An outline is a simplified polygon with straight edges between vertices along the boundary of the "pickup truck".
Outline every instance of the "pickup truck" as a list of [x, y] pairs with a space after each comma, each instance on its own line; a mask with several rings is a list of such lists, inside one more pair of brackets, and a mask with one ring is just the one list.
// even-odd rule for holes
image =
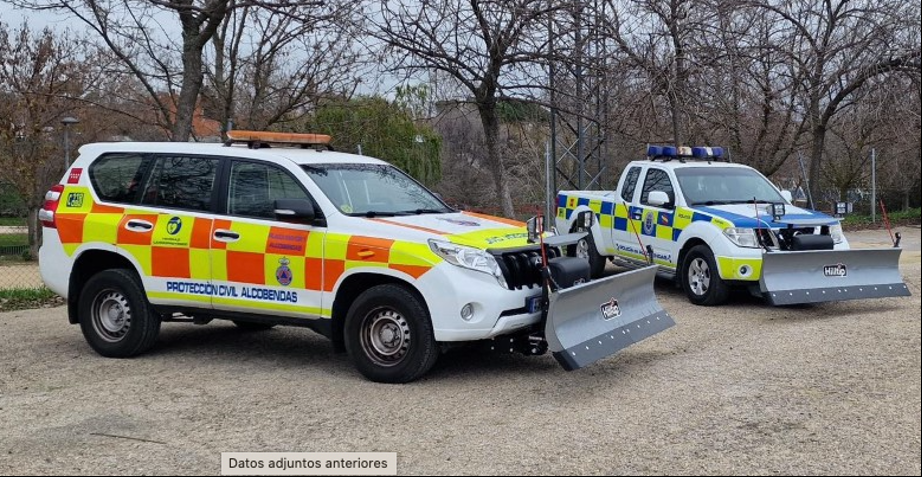
[[[900, 250], [897, 242], [893, 249], [851, 250], [838, 218], [792, 205], [790, 192], [782, 191], [754, 168], [724, 161], [721, 148], [649, 147], [647, 160], [630, 163], [624, 170], [616, 191], [561, 191], [557, 198], [556, 225], [560, 231], [589, 232], [586, 238], [571, 248], [570, 254], [590, 259], [592, 276], [601, 276], [608, 260], [628, 269], [657, 264], [660, 275], [675, 280], [695, 305], [710, 306], [725, 304], [733, 288], [744, 288], [778, 306], [867, 298], [910, 295], [898, 269]], [[591, 230], [583, 230], [574, 218], [588, 210], [597, 216]]]

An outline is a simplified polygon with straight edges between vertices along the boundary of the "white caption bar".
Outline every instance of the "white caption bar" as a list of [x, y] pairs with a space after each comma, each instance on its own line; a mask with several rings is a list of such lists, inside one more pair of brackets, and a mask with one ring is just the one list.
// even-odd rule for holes
[[221, 453], [222, 466], [221, 475], [228, 476], [251, 476], [255, 475], [276, 476], [292, 476], [296, 475], [311, 476], [319, 475], [328, 476], [397, 476], [397, 453]]

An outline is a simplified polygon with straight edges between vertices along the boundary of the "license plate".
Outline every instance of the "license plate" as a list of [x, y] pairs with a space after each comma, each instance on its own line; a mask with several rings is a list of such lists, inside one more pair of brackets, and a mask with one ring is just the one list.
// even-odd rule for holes
[[542, 311], [543, 296], [539, 295], [539, 296], [530, 297], [526, 299], [526, 308], [529, 314], [533, 314]]

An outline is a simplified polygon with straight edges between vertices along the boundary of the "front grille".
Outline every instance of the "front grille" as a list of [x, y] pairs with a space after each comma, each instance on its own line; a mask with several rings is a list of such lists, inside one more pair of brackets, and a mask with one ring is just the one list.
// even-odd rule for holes
[[[492, 252], [498, 263], [509, 289], [518, 290], [539, 286], [542, 280], [540, 268], [541, 248], [534, 247], [526, 249], [519, 249], [507, 251], [496, 251]], [[547, 252], [548, 260], [561, 256], [560, 252], [555, 248], [548, 247]]]

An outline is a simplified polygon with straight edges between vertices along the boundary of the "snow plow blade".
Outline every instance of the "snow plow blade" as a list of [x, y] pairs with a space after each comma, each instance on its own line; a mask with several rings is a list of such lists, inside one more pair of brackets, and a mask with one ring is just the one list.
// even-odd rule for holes
[[763, 295], [773, 306], [783, 306], [851, 300], [911, 296], [911, 292], [903, 280], [899, 270], [900, 248], [862, 250], [767, 253], [763, 255], [763, 267], [760, 287]]
[[674, 326], [675, 322], [660, 306], [654, 292], [654, 281], [657, 270], [655, 266], [610, 277], [554, 292], [550, 297], [545, 330], [545, 336], [550, 350], [557, 361], [567, 371], [577, 370]]

